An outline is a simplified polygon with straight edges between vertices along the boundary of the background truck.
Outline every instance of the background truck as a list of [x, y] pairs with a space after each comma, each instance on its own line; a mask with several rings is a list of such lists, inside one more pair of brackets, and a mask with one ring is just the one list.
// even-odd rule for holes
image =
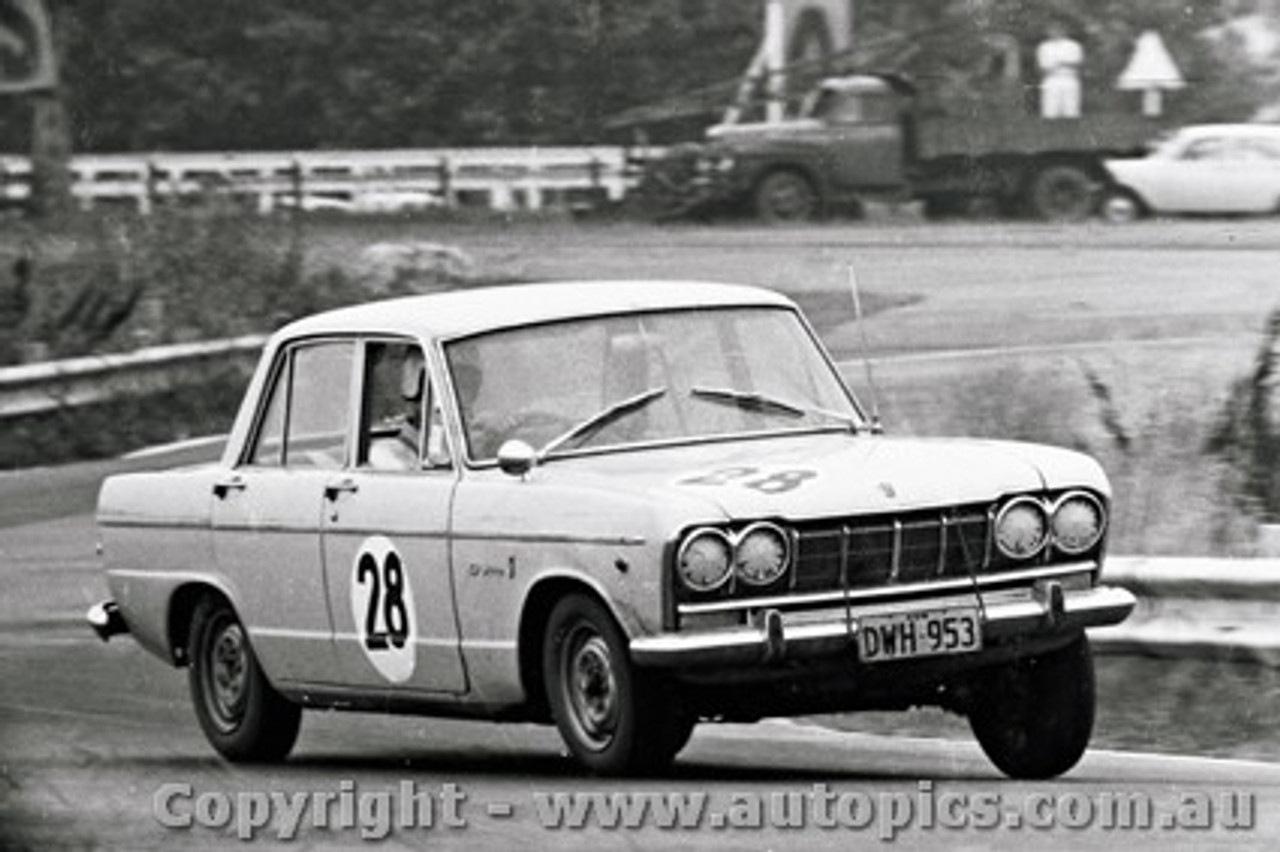
[[858, 74], [824, 79], [805, 99], [797, 117], [779, 122], [724, 125], [709, 129], [706, 142], [678, 144], [646, 163], [639, 189], [646, 205], [659, 216], [670, 217], [739, 209], [771, 222], [809, 220], [841, 208], [857, 210], [865, 200], [922, 201], [927, 216], [963, 212], [976, 199], [989, 199], [1002, 214], [1027, 214], [1047, 220], [1079, 220], [1091, 214], [1107, 181], [1103, 160], [1140, 154], [1160, 129], [1153, 120], [1122, 114], [1102, 114], [1074, 119], [1042, 119], [1020, 109], [974, 110], [967, 103], [959, 115], [946, 112], [944, 103], [922, 95], [906, 78], [893, 75]]

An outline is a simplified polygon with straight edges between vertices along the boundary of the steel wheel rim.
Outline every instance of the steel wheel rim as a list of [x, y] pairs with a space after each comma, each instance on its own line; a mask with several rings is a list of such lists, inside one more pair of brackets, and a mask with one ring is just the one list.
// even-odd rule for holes
[[1104, 214], [1108, 221], [1115, 223], [1128, 223], [1137, 218], [1137, 206], [1133, 199], [1123, 196], [1115, 196], [1107, 199], [1104, 208]]
[[780, 220], [789, 221], [801, 220], [808, 216], [813, 205], [807, 188], [794, 178], [786, 180], [775, 183], [770, 194], [770, 205], [773, 215]]
[[568, 707], [570, 720], [579, 741], [593, 751], [600, 751], [609, 746], [618, 731], [619, 702], [617, 678], [610, 649], [604, 637], [593, 629], [585, 625], [579, 625], [566, 637], [561, 669], [561, 681]]
[[249, 666], [249, 651], [243, 628], [236, 621], [225, 617], [216, 622], [211, 629], [205, 656], [203, 671], [206, 705], [215, 724], [223, 731], [234, 731], [242, 721], [248, 696]]

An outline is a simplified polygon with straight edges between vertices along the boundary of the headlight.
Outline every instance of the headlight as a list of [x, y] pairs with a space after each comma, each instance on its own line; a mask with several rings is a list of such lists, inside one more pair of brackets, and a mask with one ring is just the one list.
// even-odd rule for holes
[[1105, 510], [1096, 498], [1084, 492], [1071, 492], [1058, 500], [1052, 516], [1051, 525], [1053, 541], [1057, 549], [1069, 555], [1081, 554], [1096, 545], [1102, 536], [1106, 524]]
[[720, 587], [730, 578], [732, 569], [732, 547], [728, 538], [723, 532], [712, 529], [700, 529], [691, 534], [680, 547], [677, 558], [678, 570], [682, 582], [690, 589], [699, 592], [711, 591]]
[[1049, 538], [1049, 527], [1044, 508], [1038, 501], [1028, 497], [1013, 499], [997, 515], [995, 526], [995, 542], [1000, 551], [1009, 558], [1023, 560], [1033, 557], [1042, 550]]
[[790, 560], [790, 543], [785, 533], [773, 524], [757, 523], [744, 530], [736, 546], [734, 560], [738, 576], [744, 583], [755, 586], [763, 586], [771, 584], [780, 578], [786, 571]]

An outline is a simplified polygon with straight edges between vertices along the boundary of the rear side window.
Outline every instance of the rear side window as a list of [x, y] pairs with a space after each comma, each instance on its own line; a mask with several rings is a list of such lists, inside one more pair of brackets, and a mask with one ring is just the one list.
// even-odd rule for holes
[[355, 346], [350, 342], [325, 342], [294, 347], [283, 355], [276, 373], [247, 462], [252, 465], [330, 469], [342, 468], [346, 460], [349, 429], [351, 373]]

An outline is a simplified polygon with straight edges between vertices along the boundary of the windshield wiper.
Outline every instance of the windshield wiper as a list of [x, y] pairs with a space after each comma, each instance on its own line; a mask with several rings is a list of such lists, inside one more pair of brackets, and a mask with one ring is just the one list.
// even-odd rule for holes
[[651, 389], [613, 404], [546, 443], [537, 453], [539, 459], [544, 458], [564, 445], [600, 430], [625, 416], [641, 409], [657, 399], [665, 395], [668, 390], [664, 387]]
[[721, 388], [694, 387], [690, 390], [691, 395], [711, 401], [730, 404], [747, 411], [771, 411], [799, 418], [811, 415], [816, 415], [835, 420], [856, 434], [859, 426], [853, 418], [840, 413], [812, 406], [803, 406], [757, 392], [752, 392]]

